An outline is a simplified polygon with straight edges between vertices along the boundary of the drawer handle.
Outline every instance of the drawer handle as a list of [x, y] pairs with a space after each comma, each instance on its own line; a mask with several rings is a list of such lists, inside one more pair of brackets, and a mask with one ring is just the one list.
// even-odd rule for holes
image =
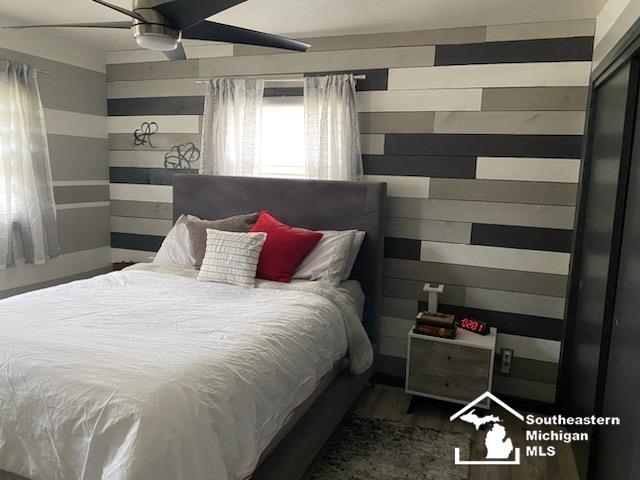
[[451, 360], [451, 356], [448, 355], [447, 358], [447, 360]]
[[448, 382], [444, 384], [446, 385], [444, 386], [449, 387], [449, 383]]

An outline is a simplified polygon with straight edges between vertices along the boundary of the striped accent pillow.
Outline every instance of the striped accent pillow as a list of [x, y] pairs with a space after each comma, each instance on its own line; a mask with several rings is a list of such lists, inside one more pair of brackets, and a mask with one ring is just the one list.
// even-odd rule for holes
[[260, 254], [267, 236], [265, 232], [243, 233], [222, 231], [206, 228], [207, 240], [205, 253], [197, 280], [232, 284], [248, 288], [254, 288], [257, 267]]

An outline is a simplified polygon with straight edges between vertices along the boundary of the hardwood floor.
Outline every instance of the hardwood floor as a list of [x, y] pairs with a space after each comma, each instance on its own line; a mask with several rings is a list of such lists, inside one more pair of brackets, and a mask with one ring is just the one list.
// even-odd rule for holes
[[[378, 417], [424, 425], [443, 431], [459, 431], [472, 433], [472, 456], [476, 459], [484, 458], [485, 452], [484, 439], [486, 434], [481, 430], [476, 432], [473, 426], [460, 421], [450, 423], [448, 418], [462, 407], [453, 404], [427, 399], [420, 399], [414, 403], [411, 414], [406, 413], [411, 397], [398, 388], [377, 384], [372, 388], [366, 388], [354, 405], [353, 411], [363, 416]], [[572, 449], [568, 444], [554, 443], [558, 453], [552, 457], [528, 457], [522, 452], [520, 465], [471, 465], [469, 480], [578, 480]], [[503, 418], [505, 427], [515, 446], [524, 445], [525, 429], [523, 424], [500, 409], [492, 407], [492, 412]], [[453, 452], [442, 452], [449, 455], [453, 462]], [[525, 414], [531, 412], [519, 412]]]

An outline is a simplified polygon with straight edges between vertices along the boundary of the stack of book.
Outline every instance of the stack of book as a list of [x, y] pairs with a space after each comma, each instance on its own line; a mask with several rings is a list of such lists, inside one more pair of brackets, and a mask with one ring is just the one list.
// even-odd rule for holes
[[413, 332], [417, 334], [434, 336], [444, 338], [454, 339], [456, 335], [456, 327], [454, 315], [438, 313], [433, 313], [424, 311], [418, 313], [416, 317], [416, 323]]

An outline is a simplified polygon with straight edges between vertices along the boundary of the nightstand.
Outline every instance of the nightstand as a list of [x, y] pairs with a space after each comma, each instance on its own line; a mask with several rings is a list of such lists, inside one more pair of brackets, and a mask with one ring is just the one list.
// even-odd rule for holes
[[[468, 403], [487, 391], [491, 391], [497, 330], [491, 327], [489, 335], [483, 336], [458, 328], [456, 339], [449, 339], [417, 334], [412, 331], [408, 332], [408, 356], [406, 366], [406, 376], [405, 391], [409, 394], [463, 404]], [[489, 408], [489, 399], [477, 405], [484, 408]]]

